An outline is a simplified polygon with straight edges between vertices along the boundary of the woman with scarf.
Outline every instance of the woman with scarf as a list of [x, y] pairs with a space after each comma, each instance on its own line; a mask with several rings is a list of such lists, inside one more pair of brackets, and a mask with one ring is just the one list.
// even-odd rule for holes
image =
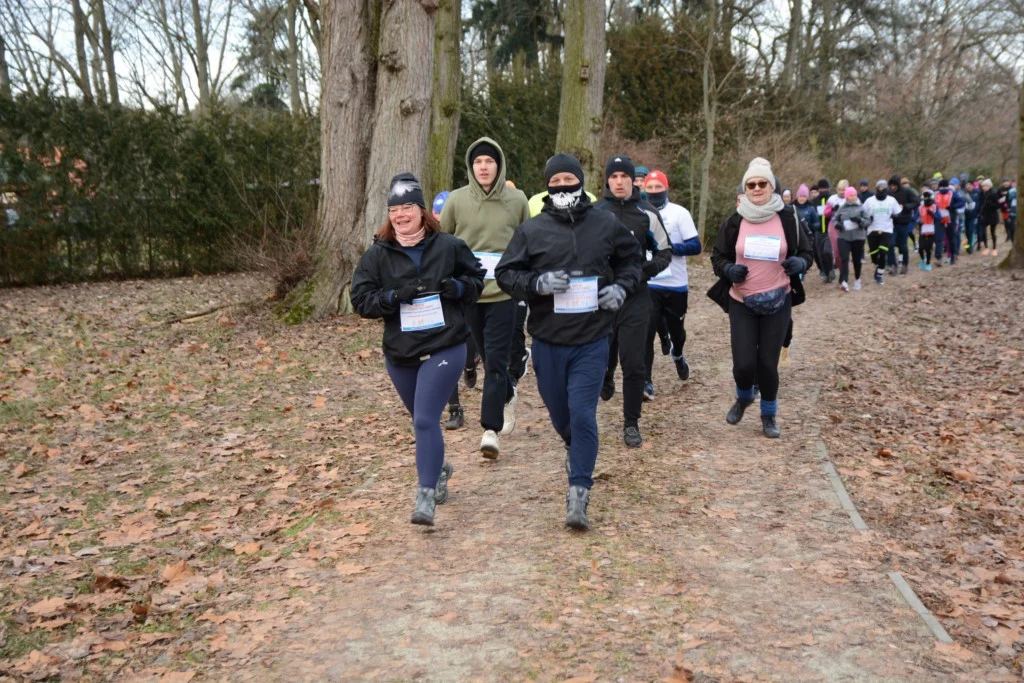
[[724, 224], [717, 237], [711, 260], [719, 280], [707, 294], [729, 314], [734, 377], [737, 399], [725, 418], [730, 425], [739, 423], [746, 409], [753, 403], [756, 385], [762, 394], [760, 404], [763, 434], [770, 438], [778, 438], [782, 433], [777, 423], [778, 367], [781, 350], [791, 319], [791, 307], [803, 302], [805, 295], [800, 277], [813, 262], [813, 252], [792, 207], [787, 207], [774, 190], [775, 177], [768, 161], [762, 158], [754, 158], [743, 176], [744, 194], [735, 213]]
[[351, 294], [353, 307], [364, 318], [384, 318], [383, 349], [386, 369], [413, 421], [418, 480], [412, 524], [434, 524], [435, 505], [447, 500], [447, 483], [454, 469], [446, 463], [440, 417], [466, 361], [466, 338], [470, 335], [462, 307], [476, 302], [483, 288], [484, 269], [467, 245], [460, 239], [441, 231], [438, 223], [425, 208], [422, 186], [412, 173], [401, 173], [392, 179], [387, 199], [388, 216], [375, 237], [374, 244], [364, 253], [353, 275]]

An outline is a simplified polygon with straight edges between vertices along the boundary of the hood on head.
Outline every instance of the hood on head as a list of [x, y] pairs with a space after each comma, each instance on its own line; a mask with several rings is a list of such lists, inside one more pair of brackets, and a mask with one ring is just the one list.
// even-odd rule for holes
[[[467, 170], [469, 186], [482, 197], [493, 196], [504, 190], [506, 179], [506, 171], [507, 165], [505, 155], [500, 145], [492, 139], [487, 137], [482, 137], [475, 141], [467, 148], [464, 159]], [[498, 152], [500, 158], [498, 159], [499, 165], [497, 177], [489, 192], [485, 191], [474, 176], [470, 159], [472, 151], [481, 143], [486, 143], [494, 147]]]

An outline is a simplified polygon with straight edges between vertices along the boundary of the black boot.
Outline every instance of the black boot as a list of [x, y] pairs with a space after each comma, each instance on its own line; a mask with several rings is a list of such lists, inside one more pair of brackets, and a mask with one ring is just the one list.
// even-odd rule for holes
[[614, 376], [610, 376], [606, 375], [602, 387], [600, 394], [600, 398], [604, 401], [608, 401], [614, 396], [615, 388]]
[[763, 426], [763, 432], [766, 437], [771, 438], [779, 438], [781, 435], [781, 431], [777, 423], [775, 416], [766, 416], [762, 415], [761, 418]]
[[464, 424], [464, 412], [461, 405], [450, 405], [449, 408], [450, 413], [445, 425], [445, 430], [453, 430], [461, 428]]
[[753, 404], [753, 400], [749, 400], [737, 399], [729, 411], [726, 417], [726, 421], [730, 424], [734, 425], [739, 423], [742, 419], [746, 408]]

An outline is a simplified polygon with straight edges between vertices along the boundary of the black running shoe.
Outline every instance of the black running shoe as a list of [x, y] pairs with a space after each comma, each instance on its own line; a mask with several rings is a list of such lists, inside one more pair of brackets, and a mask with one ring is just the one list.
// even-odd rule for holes
[[737, 399], [729, 411], [726, 417], [727, 422], [732, 425], [738, 424], [742, 419], [745, 411], [754, 401], [746, 401], [741, 399]]
[[604, 401], [610, 400], [615, 395], [615, 383], [613, 377], [606, 377], [601, 388], [600, 398]]
[[625, 445], [632, 448], [638, 448], [642, 446], [643, 442], [642, 436], [637, 426], [626, 426], [623, 431], [623, 437]]

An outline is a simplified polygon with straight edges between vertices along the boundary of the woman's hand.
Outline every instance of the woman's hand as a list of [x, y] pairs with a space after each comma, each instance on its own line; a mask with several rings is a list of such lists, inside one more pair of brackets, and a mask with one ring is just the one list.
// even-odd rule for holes
[[397, 302], [411, 303], [418, 296], [428, 290], [421, 281], [417, 280], [400, 287], [395, 292], [395, 296], [394, 300]]
[[726, 276], [731, 282], [736, 283], [743, 282], [746, 278], [748, 273], [748, 269], [746, 266], [738, 264], [729, 264], [723, 269]]
[[440, 282], [440, 292], [442, 297], [447, 299], [456, 300], [461, 298], [463, 290], [461, 283], [456, 278], [448, 278]]
[[792, 276], [797, 276], [805, 272], [807, 268], [807, 264], [805, 260], [797, 256], [790, 256], [784, 260], [781, 264], [787, 275]]

